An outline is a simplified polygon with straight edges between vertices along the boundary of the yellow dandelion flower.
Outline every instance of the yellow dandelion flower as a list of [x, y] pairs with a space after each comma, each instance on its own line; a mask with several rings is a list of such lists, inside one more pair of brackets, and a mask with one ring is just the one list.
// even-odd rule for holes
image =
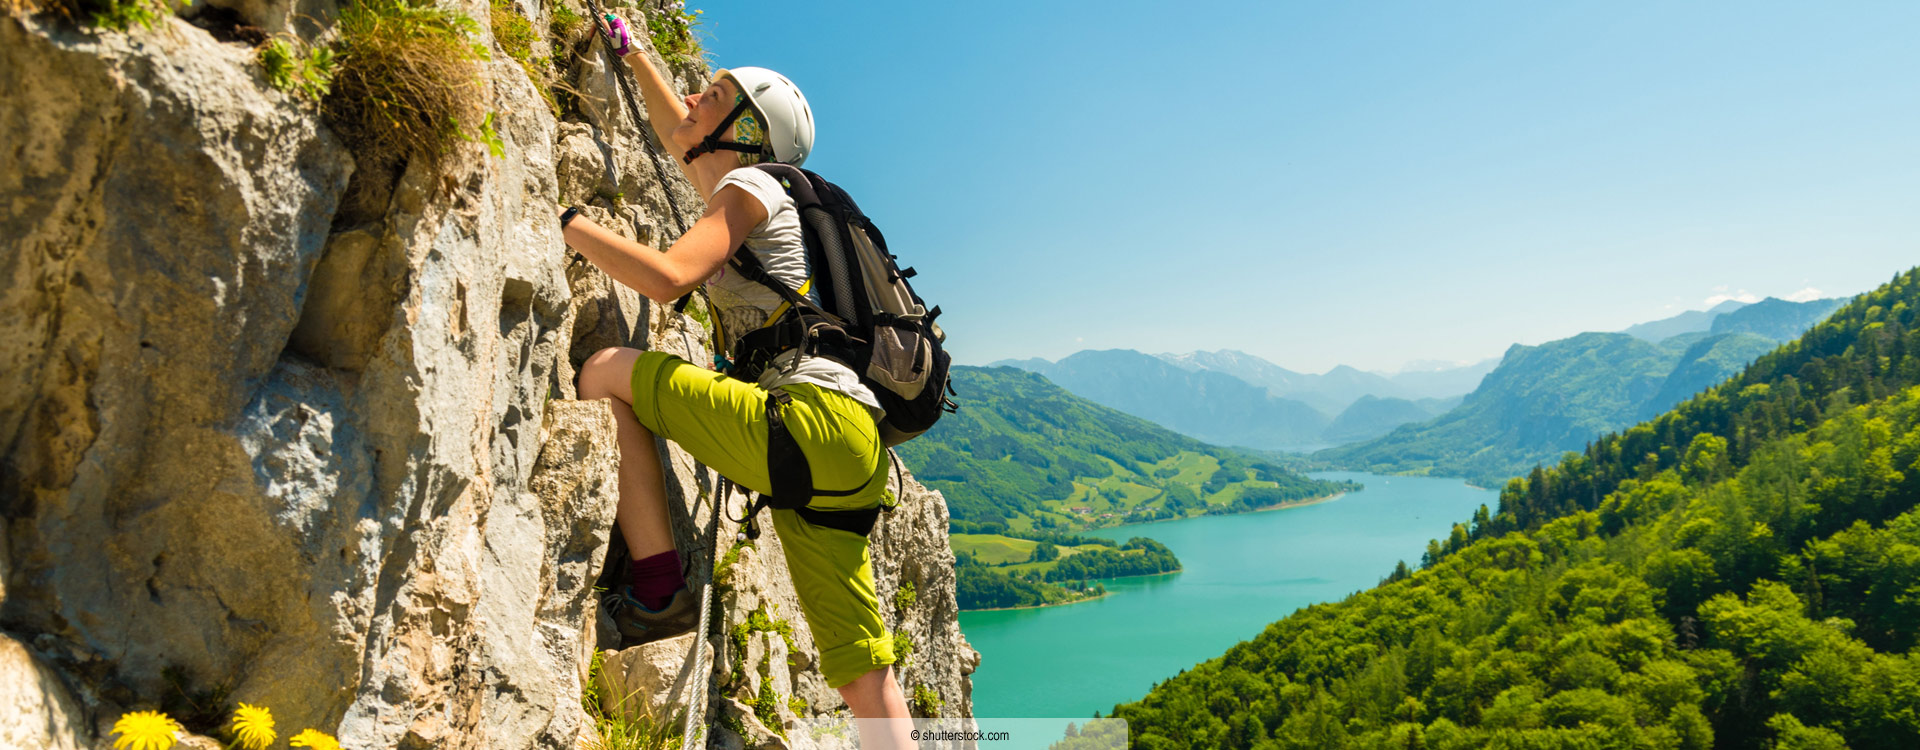
[[182, 731], [182, 725], [159, 711], [141, 711], [124, 714], [114, 724], [111, 733], [119, 735], [112, 745], [117, 750], [167, 750], [176, 744], [178, 732]]
[[304, 730], [289, 740], [289, 745], [293, 747], [303, 747], [315, 750], [340, 750], [340, 745], [336, 739], [331, 736], [310, 728]]
[[239, 747], [245, 750], [264, 750], [275, 741], [274, 721], [268, 709], [241, 703], [240, 708], [235, 711], [232, 722], [232, 729]]

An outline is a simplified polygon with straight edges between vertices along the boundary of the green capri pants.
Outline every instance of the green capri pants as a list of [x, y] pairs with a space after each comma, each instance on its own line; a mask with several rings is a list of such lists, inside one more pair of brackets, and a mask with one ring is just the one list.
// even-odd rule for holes
[[[640, 353], [631, 375], [632, 407], [638, 421], [656, 434], [677, 443], [692, 456], [742, 487], [764, 494], [769, 492], [766, 388], [699, 367], [662, 351]], [[770, 509], [803, 612], [821, 654], [821, 672], [831, 687], [838, 688], [871, 671], [895, 662], [891, 639], [881, 619], [867, 538], [851, 532], [815, 526], [791, 510]], [[847, 497], [814, 497], [808, 507], [821, 510], [855, 510], [873, 507], [887, 499], [887, 464], [874, 421], [866, 407], [843, 393], [808, 383], [777, 386], [792, 397], [781, 415], [809, 463], [816, 489], [839, 491], [867, 485], [867, 490]]]

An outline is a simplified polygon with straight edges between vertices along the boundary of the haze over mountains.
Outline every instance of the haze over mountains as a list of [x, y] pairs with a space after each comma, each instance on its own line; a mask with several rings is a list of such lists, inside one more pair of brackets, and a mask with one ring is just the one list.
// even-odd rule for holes
[[1656, 343], [1670, 337], [1686, 333], [1710, 331], [1714, 320], [1724, 314], [1738, 310], [1751, 304], [1735, 300], [1728, 300], [1704, 311], [1690, 310], [1668, 318], [1634, 325], [1621, 332], [1643, 340]]
[[1232, 350], [1198, 351], [1185, 354], [1160, 354], [1156, 356], [1185, 369], [1221, 372], [1265, 388], [1275, 397], [1299, 400], [1335, 417], [1361, 397], [1396, 398], [1417, 401], [1421, 399], [1442, 399], [1468, 393], [1499, 363], [1496, 358], [1465, 366], [1431, 366], [1388, 375], [1364, 371], [1345, 365], [1339, 365], [1320, 375], [1296, 373], [1251, 354]]
[[1082, 351], [1056, 362], [1029, 360], [995, 363], [1035, 372], [1071, 392], [1099, 404], [1131, 414], [1208, 443], [1278, 449], [1329, 445], [1318, 436], [1334, 420], [1302, 401], [1273, 397], [1263, 388], [1222, 372], [1182, 369], [1162, 359], [1132, 350]]
[[1315, 458], [1341, 466], [1362, 467], [1383, 473], [1410, 472], [1463, 476], [1483, 483], [1494, 482], [1570, 450], [1577, 450], [1602, 432], [1624, 428], [1736, 373], [1750, 361], [1779, 345], [1777, 341], [1749, 333], [1714, 334], [1688, 333], [1653, 344], [1622, 333], [1585, 333], [1535, 346], [1514, 345], [1484, 383], [1457, 408], [1433, 420], [1400, 426], [1385, 436], [1316, 453]]
[[[1748, 363], [1813, 326], [1846, 301], [1839, 298], [1798, 302], [1770, 299], [1729, 309], [1706, 320], [1685, 319], [1692, 330], [1652, 342], [1628, 333], [1587, 333], [1535, 346], [1513, 345], [1492, 374], [1457, 408], [1433, 420], [1401, 426], [1381, 438], [1322, 451], [1314, 458], [1343, 466], [1386, 472], [1429, 472], [1491, 483], [1583, 446], [1600, 433], [1616, 431], [1660, 413], [1741, 371]], [[1684, 315], [1655, 323], [1671, 324]]]
[[1730, 376], [1756, 357], [1809, 328], [1844, 302], [1841, 298], [1798, 302], [1771, 298], [1752, 304], [1735, 301], [1634, 326], [1618, 333], [1587, 333], [1534, 346], [1515, 345], [1501, 358], [1466, 366], [1426, 365], [1387, 375], [1340, 365], [1320, 375], [1295, 372], [1251, 354], [1230, 350], [1151, 355], [1131, 350], [1082, 351], [1052, 363], [1041, 358], [994, 363], [1040, 373], [1070, 392], [1207, 442], [1271, 450], [1321, 450], [1314, 457], [1336, 465], [1380, 471], [1424, 471], [1483, 479], [1508, 475], [1582, 445], [1599, 432], [1618, 429], [1663, 410]]
[[1309, 450], [1382, 435], [1401, 424], [1446, 413], [1497, 363], [1495, 359], [1469, 366], [1421, 370], [1387, 375], [1340, 366], [1320, 375], [1293, 372], [1251, 354], [1231, 350], [1152, 355], [1130, 350], [1087, 350], [1051, 363], [1045, 359], [1005, 360], [994, 363], [1039, 373], [1075, 394], [1210, 443], [1274, 450]]

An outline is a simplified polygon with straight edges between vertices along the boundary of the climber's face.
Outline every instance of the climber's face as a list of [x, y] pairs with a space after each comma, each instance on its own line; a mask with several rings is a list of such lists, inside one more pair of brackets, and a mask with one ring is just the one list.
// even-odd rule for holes
[[[721, 123], [736, 104], [737, 86], [731, 78], [723, 77], [716, 80], [701, 93], [684, 97], [683, 102], [689, 112], [673, 133], [674, 140], [683, 148], [690, 148], [697, 145]], [[731, 142], [734, 138], [730, 127], [720, 140]]]

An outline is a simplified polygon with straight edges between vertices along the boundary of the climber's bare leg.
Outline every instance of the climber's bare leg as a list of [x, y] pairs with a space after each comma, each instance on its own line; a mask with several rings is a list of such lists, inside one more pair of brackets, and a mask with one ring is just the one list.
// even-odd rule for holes
[[862, 750], [909, 750], [917, 746], [909, 734], [912, 727], [904, 694], [893, 677], [890, 665], [869, 672], [838, 689], [840, 694], [858, 721]]
[[618, 430], [619, 462], [619, 498], [616, 515], [616, 525], [627, 545], [631, 559], [638, 560], [675, 549], [668, 520], [663, 472], [654, 435], [634, 417], [632, 408], [631, 379], [634, 364], [642, 351], [629, 348], [608, 348], [595, 353], [583, 365], [577, 382], [581, 400], [613, 398], [613, 411]]

